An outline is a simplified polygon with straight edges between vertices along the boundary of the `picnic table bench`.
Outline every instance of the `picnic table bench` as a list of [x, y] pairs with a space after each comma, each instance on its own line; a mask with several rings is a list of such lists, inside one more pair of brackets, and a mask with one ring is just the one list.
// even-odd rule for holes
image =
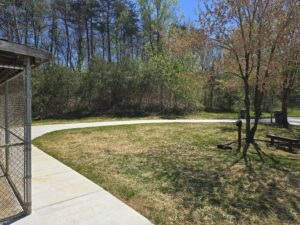
[[289, 138], [277, 136], [275, 135], [268, 134], [267, 136], [266, 134], [266, 137], [271, 139], [270, 145], [273, 146], [275, 144], [275, 140], [281, 141], [276, 143], [286, 145], [288, 145], [288, 149], [289, 151], [293, 151], [293, 146], [297, 145], [298, 146], [299, 146], [300, 140], [296, 139]]

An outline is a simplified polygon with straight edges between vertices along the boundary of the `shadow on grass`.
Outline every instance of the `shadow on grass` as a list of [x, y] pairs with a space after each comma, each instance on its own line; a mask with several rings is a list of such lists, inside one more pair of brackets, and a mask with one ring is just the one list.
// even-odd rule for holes
[[[273, 168], [277, 170], [285, 172], [289, 172], [289, 169], [293, 168], [300, 169], [300, 167], [298, 163], [297, 164], [298, 159], [288, 158], [288, 161], [281, 157], [276, 157], [271, 154], [268, 154], [263, 151], [258, 144], [259, 143], [252, 143], [250, 144], [245, 144], [243, 148], [242, 153], [236, 160], [232, 162], [228, 168], [232, 167], [238, 163], [242, 160], [244, 161], [245, 167], [248, 172], [251, 172], [253, 168], [251, 164], [253, 160], [257, 161], [261, 163], [266, 163], [271, 168]], [[249, 154], [249, 150], [250, 146], [254, 146], [253, 147], [255, 151], [255, 154]], [[287, 152], [290, 153], [292, 152]], [[238, 152], [237, 155], [239, 154]]]
[[[272, 172], [266, 170], [266, 167], [252, 166], [254, 162], [249, 156], [243, 156], [238, 160], [231, 164], [231, 167], [243, 159], [247, 168], [243, 172], [237, 173], [229, 169], [228, 165], [224, 165], [220, 161], [211, 163], [203, 166], [200, 162], [185, 160], [181, 159], [180, 155], [175, 155], [171, 152], [166, 152], [159, 155], [147, 153], [147, 163], [155, 172], [156, 179], [167, 180], [170, 185], [161, 187], [161, 192], [175, 196], [180, 195], [184, 196], [181, 203], [190, 213], [189, 219], [194, 223], [193, 214], [199, 209], [203, 209], [208, 206], [213, 209], [218, 208], [226, 212], [226, 214], [234, 218], [236, 223], [250, 223], [254, 221], [250, 217], [265, 219], [272, 215], [276, 217], [281, 223], [296, 223], [298, 219], [294, 217], [293, 212], [300, 213], [298, 203], [300, 199], [297, 195], [286, 191], [286, 184], [278, 182], [273, 177]], [[299, 188], [299, 180], [293, 175], [286, 173], [289, 178], [287, 184], [293, 188]], [[269, 157], [260, 149], [259, 145], [254, 144], [255, 150], [260, 158]], [[249, 145], [242, 150], [246, 151]]]
[[237, 131], [237, 127], [234, 126], [226, 127], [225, 126], [220, 128], [221, 132], [229, 132], [236, 133]]

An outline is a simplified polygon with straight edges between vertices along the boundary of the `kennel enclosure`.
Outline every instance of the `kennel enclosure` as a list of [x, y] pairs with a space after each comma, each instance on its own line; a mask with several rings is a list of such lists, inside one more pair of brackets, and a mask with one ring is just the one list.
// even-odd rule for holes
[[48, 52], [9, 42], [0, 39], [0, 222], [12, 218], [22, 215], [31, 214], [31, 69], [48, 61], [52, 57]]

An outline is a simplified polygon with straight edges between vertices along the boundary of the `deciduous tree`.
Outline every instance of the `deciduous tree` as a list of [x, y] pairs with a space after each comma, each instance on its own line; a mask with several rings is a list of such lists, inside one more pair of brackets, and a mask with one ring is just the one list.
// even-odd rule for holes
[[[239, 0], [235, 1], [229, 0], [220, 0], [216, 1], [200, 1], [204, 6], [204, 10], [200, 9], [200, 19], [201, 27], [212, 40], [228, 52], [227, 56], [232, 58], [235, 62], [235, 66], [234, 70], [230, 71], [233, 76], [237, 76], [243, 81], [244, 87], [244, 101], [246, 112], [246, 139], [247, 143], [253, 142], [261, 112], [261, 107], [264, 96], [266, 84], [272, 79], [272, 70], [278, 48], [283, 39], [294, 29], [294, 19], [298, 16], [300, 2], [296, 0]], [[251, 126], [250, 109], [251, 105], [250, 92], [251, 81], [254, 87], [253, 105], [255, 112], [255, 117], [253, 126]]]

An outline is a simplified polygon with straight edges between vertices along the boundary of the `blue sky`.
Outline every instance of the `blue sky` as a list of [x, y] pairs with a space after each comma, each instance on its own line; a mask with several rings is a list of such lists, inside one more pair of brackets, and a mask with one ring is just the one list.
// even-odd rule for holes
[[193, 22], [198, 19], [196, 13], [197, 10], [198, 12], [198, 4], [199, 0], [178, 0], [180, 11], [181, 12], [183, 12], [185, 16], [185, 21], [191, 21]]
[[[183, 13], [185, 17], [185, 21], [188, 22], [194, 22], [199, 19], [196, 13], [198, 10], [198, 6], [199, 0], [178, 0], [178, 4], [179, 12], [178, 16], [181, 16], [182, 14]], [[136, 2], [137, 2], [137, 0], [133, 0]]]

